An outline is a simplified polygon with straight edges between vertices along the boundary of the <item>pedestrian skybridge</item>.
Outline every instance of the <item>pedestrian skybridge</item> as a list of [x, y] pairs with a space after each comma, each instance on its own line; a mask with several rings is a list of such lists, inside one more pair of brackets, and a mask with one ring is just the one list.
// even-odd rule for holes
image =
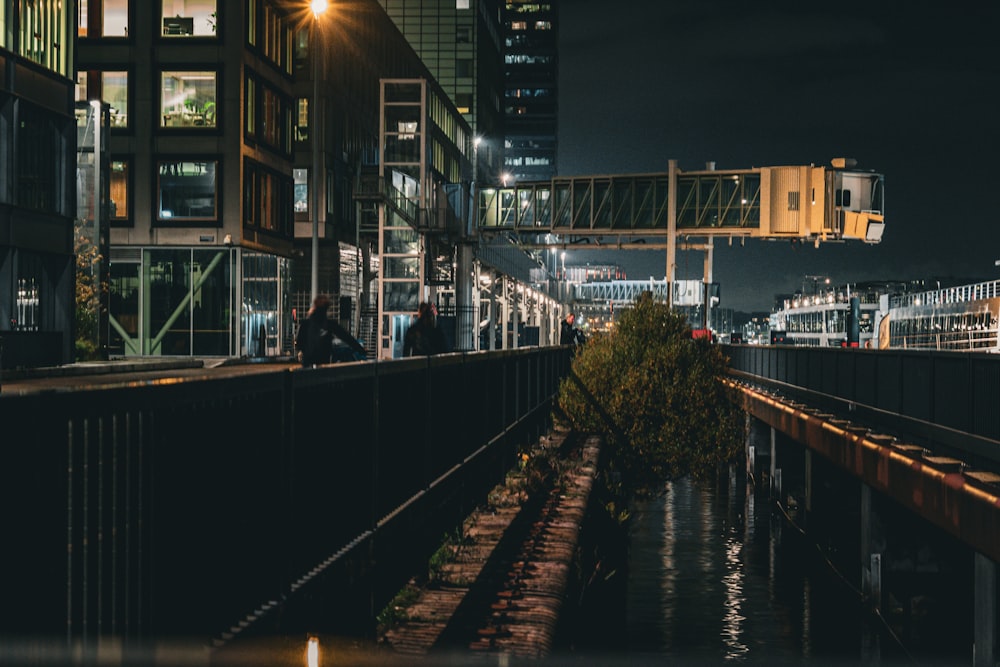
[[884, 178], [881, 174], [847, 168], [853, 161], [835, 160], [832, 167], [810, 165], [682, 172], [672, 162], [668, 173], [627, 175], [556, 177], [550, 181], [519, 183], [505, 187], [480, 189], [477, 199], [477, 221], [480, 234], [516, 232], [523, 246], [558, 246], [584, 239], [617, 248], [634, 247], [651, 248], [666, 243], [670, 235], [705, 237], [747, 237], [769, 239], [791, 239], [814, 242], [852, 239], [878, 244], [884, 228]]

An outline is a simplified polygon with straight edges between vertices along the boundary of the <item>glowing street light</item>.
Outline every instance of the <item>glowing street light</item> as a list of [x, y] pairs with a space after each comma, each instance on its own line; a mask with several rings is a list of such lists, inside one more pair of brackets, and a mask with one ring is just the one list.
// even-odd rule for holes
[[319, 117], [320, 104], [319, 87], [319, 66], [321, 58], [319, 20], [328, 7], [328, 0], [311, 0], [310, 6], [313, 13], [314, 19], [311, 25], [310, 46], [312, 58], [313, 94], [312, 104], [313, 108], [310, 131], [312, 135], [312, 197], [313, 203], [312, 222], [310, 303], [314, 302], [319, 293], [318, 276], [320, 195], [321, 149], [319, 136], [321, 123]]
[[[320, 663], [319, 644], [318, 637], [310, 636], [307, 641], [306, 662], [306, 667], [319, 667]], [[316, 2], [313, 3], [315, 6]]]

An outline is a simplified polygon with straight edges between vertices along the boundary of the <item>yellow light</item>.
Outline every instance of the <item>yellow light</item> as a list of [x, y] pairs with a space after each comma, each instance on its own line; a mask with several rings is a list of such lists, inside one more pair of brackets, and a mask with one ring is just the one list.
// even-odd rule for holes
[[309, 637], [307, 644], [306, 667], [319, 667], [319, 642], [317, 637]]
[[328, 7], [328, 0], [311, 0], [311, 7], [314, 17], [319, 17], [325, 12]]

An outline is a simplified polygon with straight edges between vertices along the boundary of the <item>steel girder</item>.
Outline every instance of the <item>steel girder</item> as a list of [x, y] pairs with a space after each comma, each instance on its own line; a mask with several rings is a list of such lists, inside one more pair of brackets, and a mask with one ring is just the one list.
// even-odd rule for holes
[[[651, 237], [667, 235], [669, 174], [563, 177], [547, 182], [520, 183], [506, 188], [488, 188], [480, 191], [478, 202], [478, 222], [480, 231], [511, 231], [536, 235]], [[700, 235], [748, 235], [760, 225], [760, 175], [758, 170], [733, 170], [681, 174], [678, 178], [677, 231]]]

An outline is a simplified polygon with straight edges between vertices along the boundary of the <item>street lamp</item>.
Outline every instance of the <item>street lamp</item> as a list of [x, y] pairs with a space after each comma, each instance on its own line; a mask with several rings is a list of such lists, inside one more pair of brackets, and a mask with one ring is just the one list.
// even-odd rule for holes
[[482, 142], [482, 136], [476, 135], [473, 139], [473, 182], [478, 182], [478, 156], [479, 148]]
[[321, 32], [319, 22], [328, 7], [328, 0], [311, 0], [310, 4], [314, 19], [311, 25], [310, 46], [313, 60], [312, 65], [313, 89], [311, 129], [312, 137], [312, 191], [313, 208], [312, 223], [310, 304], [314, 302], [319, 292], [318, 264], [319, 258], [319, 231], [321, 170], [322, 168], [320, 134], [321, 123], [319, 118], [320, 102], [319, 86], [320, 72], [319, 66], [321, 58], [320, 41]]

